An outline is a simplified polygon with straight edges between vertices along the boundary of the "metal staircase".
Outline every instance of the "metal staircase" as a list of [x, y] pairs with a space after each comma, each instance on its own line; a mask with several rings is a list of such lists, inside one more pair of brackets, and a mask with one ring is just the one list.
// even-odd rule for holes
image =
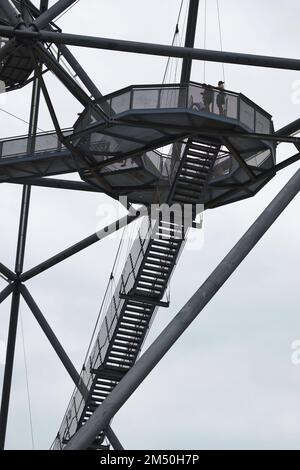
[[[168, 302], [163, 301], [168, 284], [185, 242], [185, 237], [188, 227], [177, 220], [167, 220], [160, 217], [155, 220], [145, 219], [131, 250], [107, 312], [102, 324], [92, 352], [81, 376], [89, 392], [85, 401], [77, 390], [75, 390], [57, 437], [53, 445], [53, 449], [62, 449], [78, 428], [82, 426], [110, 393], [136, 361], [159, 306], [167, 306]], [[195, 205], [199, 201], [220, 149], [220, 144], [212, 143], [193, 138], [187, 141], [181, 155], [180, 161], [174, 166], [174, 178], [167, 202], [170, 205], [174, 203]], [[94, 442], [92, 448], [101, 448], [105, 433], [102, 432]]]
[[216, 141], [210, 141], [194, 137], [189, 139], [186, 145], [184, 154], [182, 159], [176, 176], [172, 193], [170, 199], [172, 203], [189, 204], [197, 204], [204, 189], [208, 181], [208, 177], [213, 167], [221, 147], [220, 143]]

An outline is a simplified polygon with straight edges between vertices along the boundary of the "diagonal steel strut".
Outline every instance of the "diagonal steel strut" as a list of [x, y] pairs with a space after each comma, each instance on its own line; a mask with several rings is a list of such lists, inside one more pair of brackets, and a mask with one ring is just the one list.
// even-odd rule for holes
[[3, 264], [1, 262], [0, 265], [0, 273], [6, 278], [11, 281], [13, 281], [17, 279], [17, 277], [15, 273], [13, 272]]

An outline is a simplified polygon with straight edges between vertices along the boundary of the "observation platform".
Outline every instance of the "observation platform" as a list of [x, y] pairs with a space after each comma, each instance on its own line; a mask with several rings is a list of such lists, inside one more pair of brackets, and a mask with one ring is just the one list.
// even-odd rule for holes
[[219, 186], [241, 185], [249, 181], [249, 173], [254, 183], [234, 196], [240, 199], [256, 192], [265, 183], [261, 178], [259, 184], [254, 182], [255, 176], [275, 166], [275, 144], [263, 139], [254, 139], [250, 134], [274, 134], [273, 120], [269, 114], [243, 95], [191, 82], [185, 85], [147, 85], [131, 86], [106, 96], [96, 102], [102, 113], [97, 113], [97, 107], [93, 106], [86, 109], [75, 124], [73, 133], [70, 137], [70, 142], [79, 153], [90, 159], [92, 167], [83, 171], [81, 176], [86, 181], [117, 194], [126, 194], [130, 201], [143, 203], [164, 202], [174, 182], [188, 142], [192, 139], [197, 141], [197, 145], [219, 147], [218, 153], [213, 155], [212, 167], [206, 184], [199, 201], [205, 204], [221, 196], [225, 191]]
[[[276, 173], [271, 171], [275, 167], [276, 143], [261, 138], [275, 133], [270, 115], [244, 96], [225, 90], [222, 98], [225, 105], [220, 110], [219, 101], [220, 89], [210, 88], [210, 101], [207, 100], [207, 86], [190, 82], [185, 86], [176, 85], [152, 86], [131, 86], [103, 98], [82, 113], [72, 129], [65, 129], [63, 133], [68, 143], [67, 148], [60, 142], [55, 131], [37, 134], [35, 154], [28, 154], [28, 139], [25, 135], [0, 141], [0, 183], [28, 177], [42, 177], [78, 172], [83, 180], [112, 196], [127, 195], [129, 201], [146, 204], [167, 202], [170, 195], [175, 189], [194, 197], [195, 202], [202, 203], [207, 207], [215, 207], [252, 196], [264, 186]], [[185, 202], [194, 201], [190, 196]]]

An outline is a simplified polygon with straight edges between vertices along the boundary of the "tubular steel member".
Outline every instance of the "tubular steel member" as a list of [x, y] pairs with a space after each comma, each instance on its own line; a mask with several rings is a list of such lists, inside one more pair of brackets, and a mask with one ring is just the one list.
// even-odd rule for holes
[[[2, 394], [0, 417], [0, 449], [4, 449], [5, 443], [8, 416], [14, 359], [17, 330], [20, 304], [20, 289], [19, 276], [23, 270], [25, 254], [28, 223], [31, 193], [31, 187], [26, 185], [23, 187], [19, 226], [17, 248], [16, 253], [15, 270], [17, 278], [14, 287], [12, 299], [10, 319], [7, 346], [6, 358]], [[40, 97], [40, 89], [38, 81], [35, 75], [35, 79], [33, 83], [30, 114], [28, 136], [27, 151], [31, 153], [35, 151], [35, 140], [37, 128]]]
[[0, 273], [4, 274], [2, 275], [4, 276], [11, 281], [13, 281], [17, 279], [17, 277], [15, 273], [13, 272], [3, 264], [1, 262], [0, 265]]
[[266, 56], [251, 54], [201, 49], [197, 48], [190, 48], [151, 43], [145, 43], [115, 39], [97, 37], [54, 32], [45, 30], [36, 32], [29, 29], [21, 30], [16, 30], [12, 27], [0, 26], [0, 34], [5, 37], [15, 37], [19, 39], [31, 39], [47, 43], [63, 44], [73, 46], [84, 47], [133, 53], [170, 57], [185, 58], [209, 62], [226, 63], [241, 65], [289, 70], [300, 70], [300, 59], [287, 58], [272, 56]]
[[[199, 0], [190, 0], [188, 17], [188, 21], [187, 25], [185, 43], [185, 47], [194, 47], [195, 40], [196, 30], [198, 15], [199, 4]], [[184, 58], [182, 66], [181, 78], [180, 82], [185, 83], [189, 81], [191, 76], [192, 64], [192, 58]]]
[[0, 304], [6, 300], [6, 299], [12, 292], [14, 288], [14, 284], [10, 284], [1, 292], [0, 293]]
[[4, 376], [2, 389], [2, 393], [0, 417], [0, 450], [4, 450], [6, 434], [10, 397], [14, 361], [17, 330], [19, 312], [20, 294], [17, 283], [14, 287], [12, 299], [9, 328], [7, 343], [5, 365]]
[[49, 23], [62, 13], [69, 7], [77, 1], [78, 0], [59, 0], [51, 7], [43, 13], [34, 21], [33, 25], [35, 29], [42, 29], [48, 26]]
[[42, 177], [44, 178], [35, 177], [37, 178], [31, 177], [33, 178], [28, 178], [12, 180], [11, 179], [10, 183], [15, 184], [29, 184], [32, 186], [51, 188], [56, 189], [60, 189], [73, 190], [87, 192], [99, 193], [103, 192], [100, 189], [82, 181], [75, 181], [56, 179], [52, 178], [48, 178]]
[[224, 284], [272, 225], [284, 210], [300, 191], [300, 170], [298, 170], [285, 186], [228, 254], [221, 262], [213, 272], [153, 343], [129, 371], [85, 424], [73, 437], [66, 446], [65, 450], [76, 450], [88, 448], [95, 438], [107, 425], [112, 418], [169, 350]]
[[190, 48], [151, 43], [145, 43], [115, 39], [55, 32], [43, 30], [36, 32], [29, 29], [25, 30], [14, 30], [14, 28], [5, 26], [0, 26], [0, 34], [5, 37], [16, 37], [19, 39], [32, 39], [47, 43], [48, 42], [73, 46], [84, 47], [107, 50], [170, 57], [185, 58], [210, 62], [225, 63], [259, 67], [274, 68], [286, 70], [300, 70], [300, 60], [298, 59], [259, 55], [226, 51], [222, 52], [220, 51], [194, 48]]

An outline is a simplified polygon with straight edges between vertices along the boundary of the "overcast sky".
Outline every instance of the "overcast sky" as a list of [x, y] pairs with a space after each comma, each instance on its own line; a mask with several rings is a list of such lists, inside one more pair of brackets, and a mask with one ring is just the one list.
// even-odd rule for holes
[[[300, 368], [291, 363], [291, 343], [300, 337], [299, 292], [299, 219], [300, 201], [298, 196], [232, 277], [116, 416], [113, 422], [114, 429], [126, 449], [230, 449], [234, 448], [275, 449], [300, 448]], [[118, 239], [106, 239], [29, 282], [28, 288], [77, 367], [81, 368], [118, 245]], [[282, 172], [254, 198], [205, 213], [204, 243], [201, 250], [183, 252], [171, 283], [171, 304], [169, 309], [160, 309], [146, 343], [146, 348], [207, 277], [212, 270], [300, 166], [296, 164]], [[172, 41], [180, 0], [154, 0], [150, 2], [137, 0], [81, 0], [59, 23], [65, 32], [168, 44]], [[299, 4], [296, 0], [253, 0], [249, 2], [238, 0], [220, 0], [224, 50], [299, 58]], [[31, 267], [95, 231], [98, 223], [97, 210], [110, 201], [112, 212], [117, 205], [104, 195], [33, 188], [25, 268]], [[23, 302], [20, 312], [23, 319], [31, 395], [35, 448], [48, 449], [56, 435], [74, 386]], [[226, 88], [243, 93], [273, 115], [276, 129], [299, 117], [300, 107], [293, 99], [293, 86], [300, 77], [297, 72], [225, 65]], [[134, 84], [162, 82], [166, 58], [74, 48], [73, 52], [104, 94]], [[31, 445], [22, 342], [19, 327], [7, 439], [7, 449], [30, 449]], [[21, 188], [4, 184], [0, 188], [0, 214], [1, 226], [0, 261], [13, 268], [14, 262]], [[46, 78], [62, 126], [71, 127], [82, 108], [54, 78]], [[30, 87], [8, 95], [0, 107], [25, 119], [29, 115]], [[207, 48], [220, 49], [216, 2], [210, 0], [207, 9]], [[0, 138], [27, 133], [27, 125], [0, 112]], [[9, 299], [0, 306], [0, 341], [6, 342], [10, 303]], [[222, 65], [206, 64], [206, 81], [215, 84], [222, 76]], [[204, 47], [204, 0], [199, 15], [196, 47]], [[278, 161], [296, 153], [292, 146], [283, 144], [278, 149]], [[39, 127], [46, 130], [53, 127], [42, 103]], [[203, 62], [194, 63], [192, 80], [203, 82]], [[3, 363], [0, 367], [0, 381], [4, 370]], [[0, 278], [0, 289], [6, 284]]]

